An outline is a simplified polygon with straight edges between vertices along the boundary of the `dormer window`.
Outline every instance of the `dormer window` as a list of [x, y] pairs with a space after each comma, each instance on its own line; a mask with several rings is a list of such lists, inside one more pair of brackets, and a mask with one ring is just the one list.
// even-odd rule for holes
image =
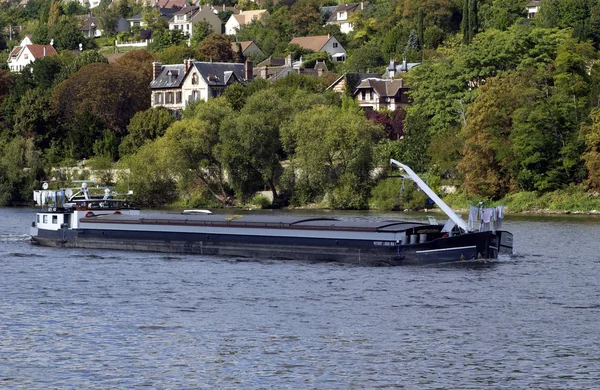
[[346, 11], [342, 11], [337, 13], [337, 19], [340, 20], [346, 20], [347, 18], [347, 13]]

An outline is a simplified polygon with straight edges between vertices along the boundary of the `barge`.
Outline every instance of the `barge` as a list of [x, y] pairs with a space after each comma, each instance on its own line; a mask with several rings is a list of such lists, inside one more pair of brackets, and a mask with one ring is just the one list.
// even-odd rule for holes
[[414, 180], [449, 217], [445, 224], [400, 221], [346, 220], [319, 217], [311, 218], [257, 215], [218, 215], [206, 213], [156, 214], [143, 214], [124, 199], [111, 199], [108, 194], [102, 199], [92, 199], [82, 186], [83, 199], [67, 199], [61, 204], [64, 194], [58, 193], [45, 197], [55, 200], [54, 205], [36, 214], [36, 219], [31, 228], [32, 241], [38, 244], [59, 247], [128, 250], [286, 260], [302, 260], [316, 262], [339, 262], [366, 265], [384, 265], [388, 266], [436, 264], [497, 258], [499, 254], [511, 254], [513, 247], [512, 233], [500, 230], [480, 231], [471, 228], [457, 215], [408, 167], [392, 159], [392, 163], [402, 167], [410, 179]]

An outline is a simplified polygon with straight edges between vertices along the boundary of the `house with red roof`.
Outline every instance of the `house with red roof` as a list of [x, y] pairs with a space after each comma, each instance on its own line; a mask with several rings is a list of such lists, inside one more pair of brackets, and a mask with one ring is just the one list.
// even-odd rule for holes
[[297, 37], [292, 39], [289, 43], [290, 46], [294, 44], [313, 52], [328, 52], [335, 61], [344, 61], [347, 56], [347, 52], [333, 35], [329, 34], [327, 35], [319, 36]]
[[8, 65], [11, 72], [20, 72], [28, 65], [38, 59], [57, 54], [56, 51], [52, 45], [48, 45], [32, 44], [29, 36], [26, 36], [21, 42], [19, 46], [15, 47], [10, 53], [8, 59]]

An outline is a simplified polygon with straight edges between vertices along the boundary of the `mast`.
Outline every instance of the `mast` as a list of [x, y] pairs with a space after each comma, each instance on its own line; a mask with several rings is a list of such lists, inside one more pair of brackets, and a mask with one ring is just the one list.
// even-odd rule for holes
[[411, 168], [393, 159], [390, 159], [390, 163], [399, 167], [405, 171], [410, 177], [435, 203], [457, 226], [461, 229], [466, 232], [470, 231], [466, 222], [461, 218], [440, 198], [435, 193]]

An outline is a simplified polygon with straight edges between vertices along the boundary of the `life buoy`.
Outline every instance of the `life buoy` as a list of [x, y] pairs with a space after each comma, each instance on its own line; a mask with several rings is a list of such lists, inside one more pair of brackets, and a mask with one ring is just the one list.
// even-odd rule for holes
[[88, 211], [85, 215], [86, 218], [92, 217], [96, 215], [91, 211]]

